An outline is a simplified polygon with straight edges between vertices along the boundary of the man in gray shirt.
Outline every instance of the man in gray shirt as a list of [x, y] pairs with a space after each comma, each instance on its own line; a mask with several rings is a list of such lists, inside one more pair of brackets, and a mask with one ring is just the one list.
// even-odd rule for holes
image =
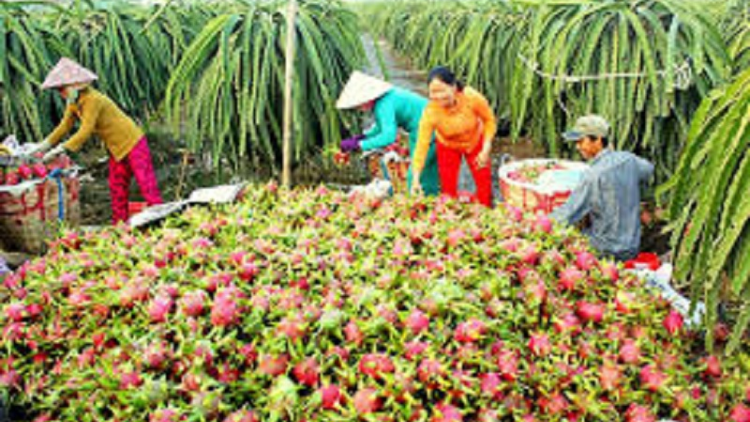
[[563, 134], [564, 139], [569, 142], [575, 142], [577, 149], [584, 158], [590, 162], [590, 168], [586, 171], [580, 184], [574, 189], [566, 203], [552, 212], [550, 218], [565, 224], [576, 224], [588, 216], [591, 225], [583, 229], [583, 233], [589, 238], [592, 246], [604, 256], [611, 256], [618, 260], [626, 260], [634, 258], [639, 252], [641, 231], [640, 212], [640, 184], [649, 180], [655, 167], [649, 162], [629, 152], [614, 151], [610, 149], [608, 140], [610, 125], [603, 117], [595, 115], [588, 115], [578, 119], [573, 129]]

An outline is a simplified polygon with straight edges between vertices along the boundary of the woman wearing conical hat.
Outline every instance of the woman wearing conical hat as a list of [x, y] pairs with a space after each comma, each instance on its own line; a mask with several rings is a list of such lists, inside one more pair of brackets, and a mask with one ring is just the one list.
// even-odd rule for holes
[[[360, 150], [366, 151], [385, 147], [395, 142], [399, 127], [409, 132], [409, 145], [412, 158], [415, 150], [420, 120], [429, 100], [421, 96], [360, 72], [354, 71], [337, 101], [337, 109], [349, 109], [356, 108], [361, 111], [374, 113], [375, 125], [363, 135], [359, 135], [343, 140], [341, 144], [341, 150], [346, 151]], [[440, 189], [434, 141], [428, 150], [420, 180], [420, 184], [425, 194], [436, 195], [440, 193]], [[407, 178], [410, 187], [412, 182], [412, 171], [410, 167]]]
[[[131, 179], [134, 176], [144, 198], [149, 205], [161, 204], [162, 200], [155, 175], [147, 140], [142, 130], [109, 98], [90, 86], [97, 78], [94, 73], [70, 59], [62, 58], [50, 72], [42, 85], [42, 89], [56, 89], [67, 103], [62, 121], [58, 126], [38, 147], [37, 152], [47, 151], [42, 160], [46, 161], [65, 151], [77, 152], [92, 135], [96, 135], [104, 144], [109, 153], [109, 182], [112, 204], [112, 222], [116, 224], [128, 220], [128, 192]], [[77, 121], [79, 128], [66, 142], [61, 143], [62, 139], [72, 130]]]

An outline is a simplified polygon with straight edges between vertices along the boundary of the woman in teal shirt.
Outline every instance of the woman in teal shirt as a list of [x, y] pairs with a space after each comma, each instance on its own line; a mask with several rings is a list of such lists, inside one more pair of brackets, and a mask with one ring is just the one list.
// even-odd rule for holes
[[[421, 96], [360, 72], [354, 71], [337, 102], [337, 108], [344, 109], [357, 108], [362, 111], [373, 111], [375, 119], [375, 125], [363, 135], [359, 135], [343, 140], [341, 144], [341, 151], [352, 151], [360, 149], [364, 151], [383, 148], [395, 142], [399, 127], [409, 132], [409, 142], [410, 156], [415, 152], [420, 119], [429, 100]], [[440, 193], [440, 189], [434, 138], [433, 139], [420, 180], [424, 193], [428, 195], [436, 195]], [[412, 171], [410, 166], [407, 178], [409, 187], [411, 187]]]

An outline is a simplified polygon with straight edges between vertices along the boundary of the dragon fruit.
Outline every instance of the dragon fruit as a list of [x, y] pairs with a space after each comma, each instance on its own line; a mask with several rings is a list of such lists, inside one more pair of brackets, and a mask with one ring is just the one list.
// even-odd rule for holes
[[597, 259], [592, 253], [585, 251], [581, 251], [576, 253], [576, 258], [575, 262], [577, 267], [583, 271], [588, 271], [595, 267], [597, 263]]
[[256, 414], [251, 410], [239, 410], [232, 413], [225, 418], [223, 422], [260, 422], [260, 421]]
[[574, 267], [568, 267], [561, 271], [558, 280], [558, 284], [561, 290], [566, 291], [574, 291], [578, 283], [579, 283], [584, 279], [584, 275], [578, 268]]
[[[130, 420], [150, 421], [158, 416], [217, 421], [370, 419], [384, 421], [466, 420], [492, 422], [507, 419], [572, 422], [598, 418], [592, 408], [613, 420], [652, 421], [658, 416], [706, 422], [743, 415], [748, 375], [739, 357], [717, 354], [726, 346], [721, 339], [715, 358], [703, 351], [701, 338], [684, 325], [669, 331], [662, 323], [670, 312], [669, 303], [653, 296], [642, 281], [607, 262], [586, 262], [587, 241], [573, 229], [539, 228], [533, 214], [515, 220], [501, 207], [490, 210], [444, 198], [392, 198], [377, 201], [359, 196], [305, 189], [248, 187], [246, 200], [217, 207], [191, 207], [158, 227], [135, 231], [126, 227], [103, 229], [95, 234], [66, 232], [50, 246], [50, 253], [7, 276], [1, 284], [0, 384], [12, 386], [11, 405], [29, 408], [29, 421], [47, 414], [52, 421], [83, 414], [98, 406]], [[115, 389], [117, 394], [87, 394], [86, 385], [94, 380]], [[51, 391], [65, 398], [51, 406], [44, 398]]]
[[664, 320], [663, 325], [670, 335], [674, 335], [684, 326], [684, 321], [682, 315], [678, 312], [672, 309]]
[[373, 388], [364, 388], [357, 391], [354, 395], [352, 399], [353, 404], [358, 414], [363, 415], [374, 413], [381, 409], [382, 405], [382, 402], [378, 395], [377, 391]]
[[596, 304], [590, 303], [583, 301], [579, 301], [576, 306], [576, 314], [584, 323], [589, 322], [597, 323], [601, 322], [604, 316], [605, 309], [604, 305], [600, 304]]
[[258, 371], [263, 374], [271, 376], [277, 376], [286, 372], [289, 358], [286, 354], [276, 356], [270, 355], [263, 355], [259, 356], [258, 361], [259, 362]]
[[406, 359], [413, 362], [416, 358], [421, 356], [429, 347], [429, 343], [425, 342], [416, 341], [412, 341], [404, 344], [405, 354]]
[[167, 296], [157, 296], [150, 304], [148, 310], [151, 321], [157, 323], [161, 323], [166, 321], [167, 316], [170, 312], [172, 308], [173, 302], [171, 298]]
[[332, 384], [323, 387], [318, 390], [321, 397], [321, 407], [326, 410], [334, 409], [337, 405], [341, 404], [343, 397], [340, 389], [336, 384]]
[[643, 406], [636, 404], [631, 404], [628, 408], [626, 412], [626, 422], [656, 422], [656, 417], [651, 411], [648, 407]]
[[640, 349], [637, 345], [634, 340], [630, 339], [626, 339], [620, 349], [619, 356], [620, 360], [624, 363], [629, 364], [636, 364], [640, 361], [641, 355]]
[[23, 180], [29, 180], [33, 178], [34, 174], [33, 175], [33, 170], [27, 165], [23, 164], [18, 166], [17, 170], [19, 177]]
[[429, 328], [429, 318], [421, 311], [415, 308], [410, 314], [407, 318], [405, 322], [405, 326], [410, 330], [411, 330], [412, 334], [417, 335], [425, 331]]
[[431, 417], [430, 422], [463, 422], [463, 417], [460, 412], [457, 408], [451, 405], [447, 404], [438, 404], [435, 408], [432, 418]]
[[455, 330], [454, 336], [457, 341], [463, 343], [469, 343], [478, 341], [487, 333], [487, 324], [480, 320], [474, 319], [470, 320], [459, 324]]
[[731, 422], [750, 422], [750, 408], [741, 403], [733, 408], [729, 417]]
[[212, 307], [211, 312], [211, 323], [218, 327], [228, 327], [237, 323], [238, 322], [241, 310], [236, 301], [230, 298], [225, 298], [221, 299], [217, 298]]
[[161, 409], [154, 412], [149, 418], [149, 422], [177, 422], [181, 420], [181, 416], [177, 410], [171, 409]]
[[391, 373], [393, 372], [395, 368], [391, 360], [388, 356], [381, 354], [365, 354], [360, 361], [359, 366], [360, 372], [375, 379], [381, 379], [384, 374]]
[[205, 292], [201, 290], [189, 292], [180, 299], [180, 308], [185, 315], [191, 317], [198, 317], [202, 315], [205, 309], [205, 302], [206, 296]]
[[667, 375], [660, 371], [652, 365], [647, 365], [641, 369], [639, 377], [642, 384], [648, 390], [653, 392], [657, 391], [664, 386], [668, 378]]
[[302, 361], [293, 368], [292, 372], [297, 381], [301, 384], [310, 387], [314, 387], [319, 382], [319, 367], [315, 359], [311, 357]]
[[531, 335], [529, 340], [528, 347], [532, 354], [538, 357], [543, 357], [547, 355], [551, 352], [552, 348], [549, 339], [548, 335], [544, 333], [537, 333]]

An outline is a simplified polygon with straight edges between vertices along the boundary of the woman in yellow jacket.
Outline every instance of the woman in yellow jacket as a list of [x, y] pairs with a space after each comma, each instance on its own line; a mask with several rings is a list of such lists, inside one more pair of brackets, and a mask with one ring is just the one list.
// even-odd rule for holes
[[[67, 104], [62, 121], [54, 131], [42, 142], [37, 151], [42, 152], [53, 148], [43, 156], [45, 161], [65, 151], [78, 151], [91, 136], [95, 135], [103, 142], [109, 153], [109, 182], [112, 204], [112, 220], [114, 224], [128, 220], [128, 192], [131, 179], [134, 175], [148, 206], [163, 203], [157, 183], [147, 140], [142, 130], [109, 98], [89, 85], [98, 78], [94, 73], [69, 59], [63, 57], [49, 74], [42, 85], [43, 89], [57, 89]], [[61, 143], [62, 138], [71, 131], [76, 122], [80, 123], [79, 130], [65, 142]]]
[[[413, 180], [419, 181], [433, 132], [436, 136], [437, 150], [437, 163], [442, 193], [452, 197], [457, 197], [458, 179], [462, 158], [465, 157], [473, 175], [476, 187], [476, 199], [483, 205], [492, 207], [492, 181], [490, 155], [492, 140], [496, 131], [496, 120], [487, 100], [477, 91], [462, 84], [449, 69], [442, 67], [435, 67], [428, 76], [430, 100], [422, 116], [420, 123], [417, 146], [412, 164]], [[412, 194], [422, 193], [422, 188], [418, 182], [412, 183]]]

